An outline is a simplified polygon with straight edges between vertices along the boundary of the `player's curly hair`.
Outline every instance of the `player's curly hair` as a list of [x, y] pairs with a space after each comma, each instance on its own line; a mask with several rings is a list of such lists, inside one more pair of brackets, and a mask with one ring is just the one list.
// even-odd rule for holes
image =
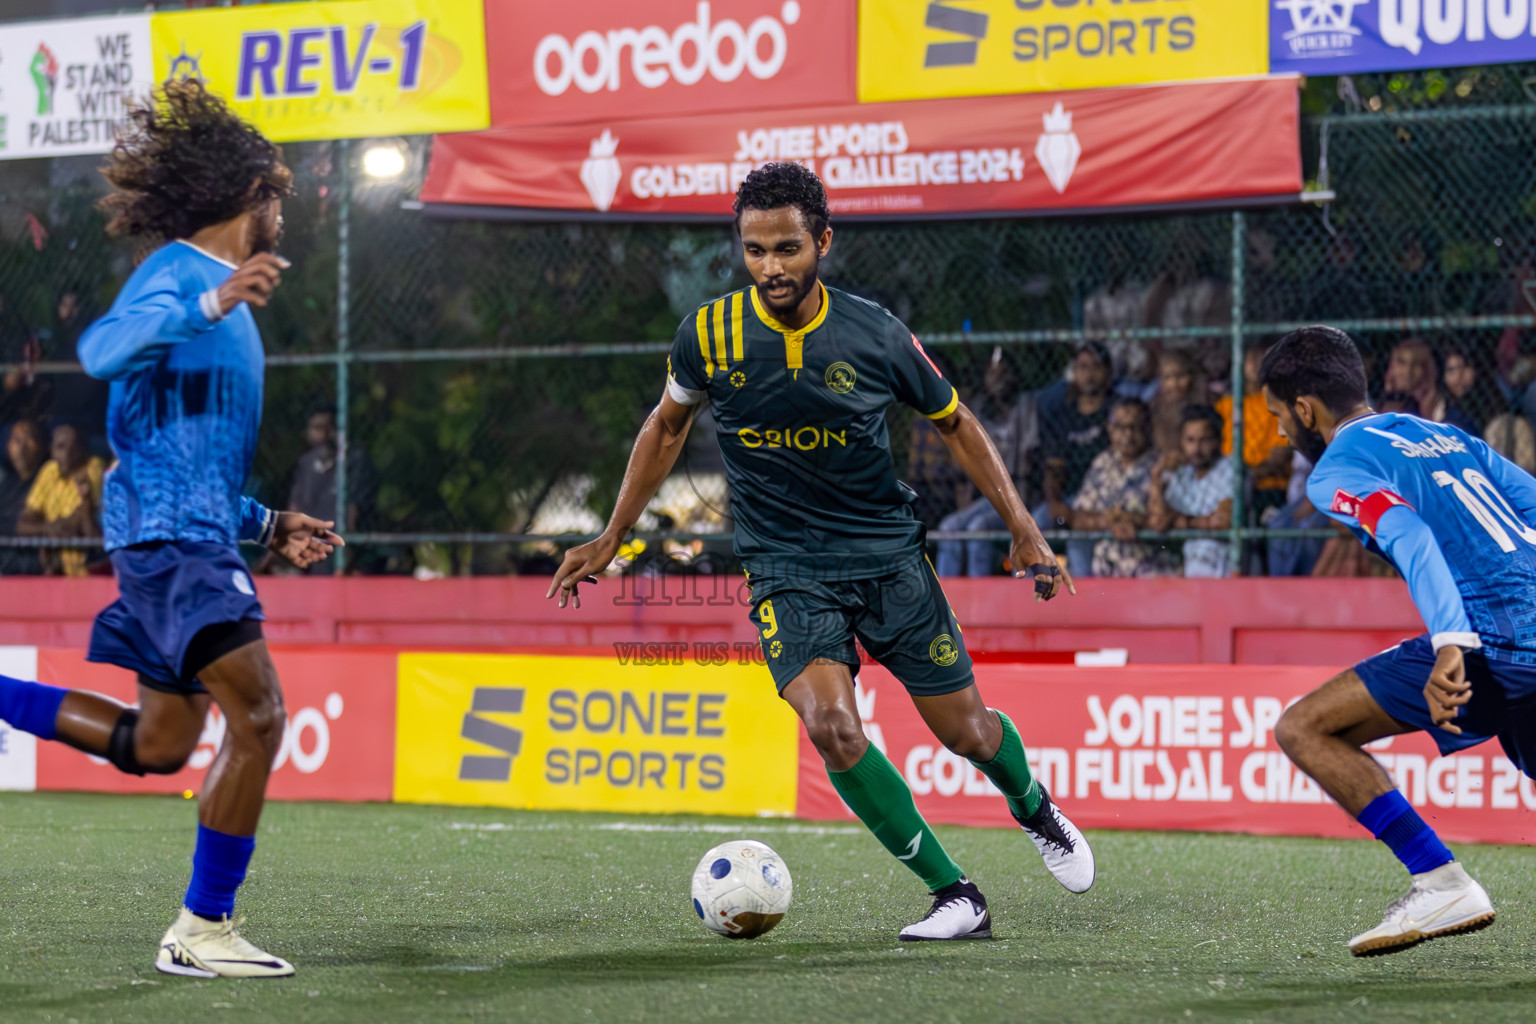
[[799, 210], [806, 225], [813, 237], [819, 237], [828, 226], [830, 214], [825, 187], [815, 173], [802, 165], [794, 162], [770, 162], [751, 171], [738, 188], [733, 208], [738, 224], [741, 213], [746, 209], [769, 210], [792, 206]]
[[293, 194], [292, 176], [278, 148], [195, 80], [168, 83], [149, 102], [135, 106], [128, 115], [129, 127], [121, 133], [101, 173], [116, 190], [101, 201], [101, 208], [109, 215], [108, 232], [150, 244], [189, 236], [206, 227], [225, 222], [266, 203]]

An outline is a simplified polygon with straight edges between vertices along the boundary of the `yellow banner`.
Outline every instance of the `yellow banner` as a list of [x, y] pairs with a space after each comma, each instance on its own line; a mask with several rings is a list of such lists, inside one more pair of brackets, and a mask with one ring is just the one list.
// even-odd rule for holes
[[401, 802], [539, 809], [738, 814], [793, 814], [796, 804], [798, 723], [792, 710], [778, 697], [766, 668], [756, 665], [666, 664], [621, 664], [618, 659], [406, 653], [400, 657], [394, 800]]
[[866, 102], [1064, 90], [1266, 74], [1268, 70], [1268, 5], [1250, 0], [882, 0], [859, 4], [859, 100]]
[[156, 81], [199, 77], [274, 141], [291, 141], [481, 130], [489, 125], [489, 109], [482, 0], [336, 0], [155, 14], [151, 23]]

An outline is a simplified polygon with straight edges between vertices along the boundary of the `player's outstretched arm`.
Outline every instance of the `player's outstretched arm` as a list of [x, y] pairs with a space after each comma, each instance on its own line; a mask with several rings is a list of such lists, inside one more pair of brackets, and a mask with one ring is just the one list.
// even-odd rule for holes
[[559, 596], [559, 608], [570, 602], [580, 608], [576, 587], [583, 582], [595, 582], [595, 574], [606, 569], [617, 553], [623, 541], [674, 466], [682, 450], [691, 420], [691, 408], [678, 402], [668, 393], [664, 393], [660, 403], [650, 414], [638, 435], [627, 466], [613, 513], [603, 534], [591, 541], [568, 550], [560, 568], [552, 579], [547, 597]]
[[154, 364], [173, 345], [191, 340], [209, 330], [242, 302], [264, 307], [280, 281], [280, 271], [290, 265], [276, 254], [262, 253], [251, 257], [218, 288], [188, 299], [181, 294], [182, 286], [169, 266], [146, 282], [136, 294], [125, 293], [113, 309], [84, 332], [78, 346], [78, 354], [86, 373], [99, 379], [114, 380]]
[[1013, 537], [1010, 558], [1016, 578], [1034, 577], [1037, 600], [1051, 600], [1064, 582], [1070, 594], [1076, 595], [1075, 584], [1065, 569], [1059, 566], [1054, 554], [1025, 507], [992, 440], [969, 409], [962, 402], [948, 415], [932, 420], [956, 461], [1003, 519]]

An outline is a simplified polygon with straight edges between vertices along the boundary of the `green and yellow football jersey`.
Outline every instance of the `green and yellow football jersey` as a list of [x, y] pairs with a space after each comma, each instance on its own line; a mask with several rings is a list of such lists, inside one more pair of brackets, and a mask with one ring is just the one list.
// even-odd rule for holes
[[851, 580], [889, 574], [903, 558], [920, 556], [925, 529], [911, 511], [916, 494], [897, 478], [886, 421], [886, 408], [899, 400], [932, 420], [955, 411], [960, 399], [904, 324], [877, 304], [821, 284], [822, 310], [802, 331], [777, 322], [762, 305], [754, 288], [746, 288], [703, 305], [679, 327], [669, 361], [669, 393], [683, 405], [711, 404], [732, 497], [736, 552], [752, 576], [791, 575], [820, 580]]

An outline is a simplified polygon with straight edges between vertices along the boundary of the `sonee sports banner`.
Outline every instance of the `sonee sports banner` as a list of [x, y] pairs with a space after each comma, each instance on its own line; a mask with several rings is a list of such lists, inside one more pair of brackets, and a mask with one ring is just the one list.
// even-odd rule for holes
[[864, 102], [1053, 91], [1266, 74], [1267, 70], [1265, 0], [1142, 0], [1093, 3], [1089, 0], [883, 0], [859, 4], [858, 96]]
[[156, 81], [201, 78], [235, 110], [276, 142], [478, 130], [489, 125], [483, 10], [480, 0], [351, 0], [347, 2], [295, 3], [157, 14], [152, 17]]
[[506, 206], [622, 214], [728, 216], [735, 188], [754, 167], [772, 160], [795, 160], [815, 169], [827, 186], [833, 214], [886, 216], [1161, 206], [1194, 201], [1298, 194], [1302, 187], [1296, 79], [1286, 78], [1042, 95], [824, 107], [564, 126], [506, 129], [437, 139], [422, 199], [428, 203]]

